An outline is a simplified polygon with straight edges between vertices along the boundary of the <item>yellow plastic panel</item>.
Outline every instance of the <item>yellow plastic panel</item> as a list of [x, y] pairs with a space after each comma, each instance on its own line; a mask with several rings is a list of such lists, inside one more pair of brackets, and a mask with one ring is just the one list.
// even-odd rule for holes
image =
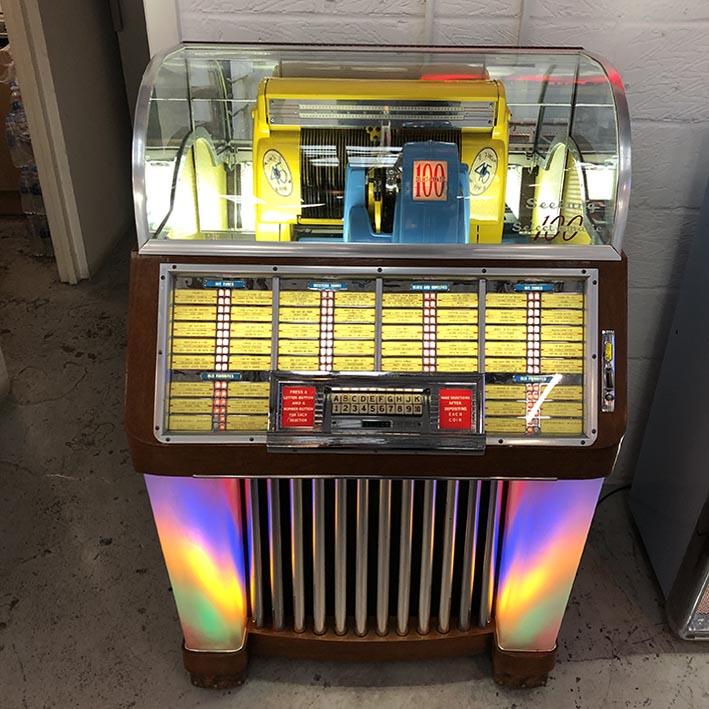
[[436, 370], [439, 372], [476, 372], [478, 369], [478, 361], [476, 357], [442, 357], [438, 356], [436, 362]]
[[226, 430], [231, 431], [266, 431], [268, 428], [268, 416], [246, 415], [231, 415], [227, 417]]

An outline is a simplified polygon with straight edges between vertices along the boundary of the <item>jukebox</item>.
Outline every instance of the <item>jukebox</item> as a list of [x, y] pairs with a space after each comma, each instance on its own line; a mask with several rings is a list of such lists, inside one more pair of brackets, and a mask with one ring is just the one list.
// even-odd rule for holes
[[181, 623], [185, 666], [197, 686], [226, 687], [244, 680], [248, 654], [376, 660], [437, 657], [491, 651], [496, 681], [526, 687], [542, 683], [553, 666], [556, 640], [604, 476], [611, 472], [626, 422], [626, 261], [620, 247], [629, 196], [630, 147], [627, 109], [620, 76], [603, 61], [579, 50], [230, 45], [186, 45], [154, 59], [143, 78], [132, 155], [139, 246], [131, 265], [126, 424], [134, 465], [145, 480]]

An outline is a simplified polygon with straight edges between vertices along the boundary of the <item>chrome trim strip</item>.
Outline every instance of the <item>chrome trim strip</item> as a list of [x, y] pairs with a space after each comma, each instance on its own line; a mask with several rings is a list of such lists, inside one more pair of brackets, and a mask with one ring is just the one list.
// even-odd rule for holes
[[335, 606], [335, 631], [339, 636], [346, 633], [346, 607], [347, 563], [347, 481], [343, 479], [335, 479], [335, 486]]
[[273, 629], [278, 630], [284, 629], [284, 614], [282, 573], [283, 565], [282, 561], [279, 482], [274, 479], [267, 479], [267, 486], [269, 549], [270, 579], [272, 601], [273, 621]]
[[419, 590], [418, 633], [422, 635], [428, 634], [430, 627], [430, 618], [432, 571], [434, 549], [436, 480], [425, 480], [424, 485], [424, 496], [422, 518], [421, 569]]
[[293, 588], [294, 630], [299, 633], [305, 631], [305, 606], [304, 583], [303, 542], [303, 520], [302, 479], [290, 479], [290, 509], [291, 543], [291, 563]]
[[402, 485], [401, 524], [399, 546], [399, 563], [397, 609], [397, 624], [396, 633], [402, 636], [408, 634], [410, 599], [411, 571], [412, 555], [412, 547], [414, 484], [414, 480], [403, 480]]
[[261, 539], [259, 505], [259, 494], [258, 489], [259, 481], [255, 479], [245, 479], [246, 516], [247, 528], [247, 536], [249, 567], [249, 583], [252, 618], [256, 627], [264, 627], [264, 616], [262, 590]]
[[391, 523], [391, 502], [392, 480], [379, 480], [379, 501], [378, 534], [377, 544], [378, 548], [377, 593], [377, 607], [376, 611], [377, 623], [376, 632], [380, 635], [388, 634], [389, 612], [390, 553]]
[[356, 545], [355, 610], [355, 633], [360, 636], [367, 634], [367, 592], [368, 570], [368, 525], [369, 507], [368, 503], [369, 483], [368, 479], [358, 479], [356, 486]]
[[482, 576], [482, 584], [481, 603], [479, 617], [479, 627], [485, 627], [491, 621], [497, 566], [497, 553], [499, 537], [499, 529], [502, 501], [503, 483], [494, 479], [490, 484], [490, 494], [488, 506], [485, 543]]
[[448, 480], [446, 487], [446, 499], [443, 544], [438, 628], [440, 633], [445, 634], [450, 630], [450, 621], [451, 599], [455, 552], [455, 536], [458, 504], [459, 486], [459, 480]]
[[325, 481], [321, 479], [312, 479], [313, 547], [313, 604], [314, 632], [321, 635], [325, 632], [326, 585], [325, 568]]
[[340, 259], [370, 259], [376, 263], [391, 259], [407, 259], [428, 261], [443, 258], [451, 260], [520, 260], [533, 261], [542, 260], [565, 261], [621, 261], [621, 255], [610, 245], [587, 246], [570, 244], [563, 246], [537, 245], [495, 245], [487, 244], [465, 245], [418, 245], [346, 244], [330, 243], [325, 247], [315, 244], [304, 245], [297, 242], [265, 242], [170, 240], [151, 239], [139, 248], [141, 255], [194, 256], [221, 256], [270, 259], [275, 258], [328, 258], [335, 262]]
[[480, 495], [482, 482], [478, 480], [469, 480], [468, 485], [468, 495], [466, 511], [466, 518], [465, 537], [463, 553], [463, 564], [459, 616], [459, 628], [463, 631], [469, 630], [471, 626], [472, 597], [475, 580], [476, 554], [479, 515]]

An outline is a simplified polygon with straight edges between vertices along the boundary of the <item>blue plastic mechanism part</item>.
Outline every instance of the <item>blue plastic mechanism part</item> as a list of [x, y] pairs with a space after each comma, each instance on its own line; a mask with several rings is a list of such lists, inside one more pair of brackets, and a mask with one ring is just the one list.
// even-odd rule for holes
[[[344, 242], [367, 243], [467, 243], [469, 231], [469, 188], [467, 166], [459, 162], [457, 145], [450, 143], [426, 141], [404, 144], [402, 151], [402, 182], [400, 192], [396, 199], [393, 230], [391, 234], [374, 232], [366, 205], [366, 167], [348, 165], [346, 170], [343, 232]], [[432, 187], [429, 183], [422, 193], [422, 168], [427, 172], [423, 175], [430, 179], [434, 174], [431, 166], [435, 166], [438, 183]]]

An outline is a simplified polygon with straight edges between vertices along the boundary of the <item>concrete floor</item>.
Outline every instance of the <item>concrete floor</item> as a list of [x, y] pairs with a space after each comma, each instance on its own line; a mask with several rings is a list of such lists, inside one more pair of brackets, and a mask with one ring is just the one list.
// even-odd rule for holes
[[659, 594], [628, 516], [623, 492], [606, 500], [598, 511], [559, 640], [558, 663], [545, 689], [504, 691], [492, 682], [487, 657], [411, 664], [352, 665], [253, 658], [247, 683], [236, 692], [210, 692], [193, 688], [181, 667], [179, 626], [141, 478], [133, 472], [122, 428], [123, 352], [126, 335], [128, 242], [118, 249], [110, 264], [91, 282], [74, 287], [58, 284], [53, 262], [29, 257], [20, 220], [0, 221], [0, 337], [12, 379], [12, 392], [0, 406], [0, 707], [143, 707], [240, 706], [281, 707], [409, 706], [518, 707], [709, 707], [709, 646], [680, 642], [666, 628]]

